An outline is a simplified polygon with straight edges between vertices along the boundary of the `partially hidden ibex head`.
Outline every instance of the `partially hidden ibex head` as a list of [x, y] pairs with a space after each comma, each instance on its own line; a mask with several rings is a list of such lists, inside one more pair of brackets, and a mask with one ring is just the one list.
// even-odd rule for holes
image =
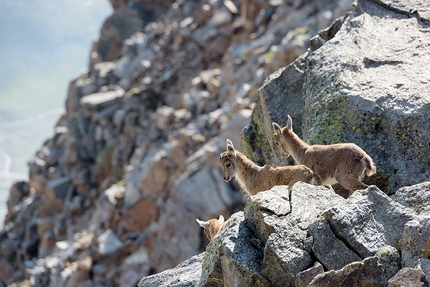
[[232, 142], [228, 139], [227, 140], [227, 151], [223, 152], [220, 156], [219, 160], [222, 168], [222, 175], [224, 180], [228, 182], [229, 181], [236, 175], [236, 171], [238, 166], [237, 159], [236, 151], [235, 150]]
[[204, 233], [209, 240], [212, 240], [216, 235], [219, 231], [223, 229], [224, 218], [221, 214], [218, 219], [211, 219], [207, 221], [203, 221], [196, 218], [197, 223], [204, 229]]

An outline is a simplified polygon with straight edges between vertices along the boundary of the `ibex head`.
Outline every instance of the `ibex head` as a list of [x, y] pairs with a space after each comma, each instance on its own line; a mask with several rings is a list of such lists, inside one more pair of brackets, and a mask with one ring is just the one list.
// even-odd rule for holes
[[235, 176], [238, 165], [237, 160], [237, 156], [232, 142], [228, 139], [227, 140], [227, 151], [223, 152], [220, 156], [219, 160], [222, 168], [222, 172], [223, 178], [225, 181], [229, 181]]
[[204, 232], [208, 239], [211, 240], [214, 238], [217, 233], [221, 230], [223, 226], [222, 225], [224, 222], [224, 218], [221, 214], [218, 219], [211, 219], [207, 221], [203, 221], [196, 218], [197, 223], [204, 229]]
[[293, 132], [292, 123], [292, 118], [288, 115], [287, 114], [288, 122], [287, 120], [287, 125], [283, 128], [282, 128], [275, 122], [272, 123], [274, 143], [280, 147], [281, 147], [283, 155], [287, 158], [290, 154], [290, 151], [286, 149], [287, 144], [283, 144], [285, 141], [285, 134], [290, 134], [288, 133]]

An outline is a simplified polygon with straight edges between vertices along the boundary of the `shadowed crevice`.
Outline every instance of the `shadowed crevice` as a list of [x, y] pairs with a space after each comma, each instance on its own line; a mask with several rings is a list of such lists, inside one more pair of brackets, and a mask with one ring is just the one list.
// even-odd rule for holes
[[330, 229], [334, 235], [337, 239], [344, 243], [345, 246], [357, 255], [357, 256], [363, 260], [364, 258], [364, 257], [360, 255], [358, 251], [349, 243], [347, 239], [340, 234], [331, 224], [327, 219], [326, 221]]

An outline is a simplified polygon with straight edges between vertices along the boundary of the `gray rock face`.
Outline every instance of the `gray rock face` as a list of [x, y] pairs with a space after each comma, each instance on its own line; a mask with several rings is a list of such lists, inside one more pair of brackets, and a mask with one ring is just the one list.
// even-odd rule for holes
[[[409, 78], [411, 70], [406, 71], [406, 67], [414, 66], [415, 74], [424, 75], [423, 65], [430, 60], [419, 51], [420, 45], [409, 45], [411, 39], [428, 42], [428, 38], [422, 31], [428, 26], [415, 20], [379, 6], [370, 1], [359, 1], [359, 9], [352, 12], [334, 38], [308, 57], [308, 80], [304, 87], [305, 106], [307, 111], [304, 127], [304, 137], [311, 143], [326, 143], [348, 141], [357, 143], [373, 157], [379, 170], [390, 176], [389, 188], [395, 190], [402, 186], [414, 184], [429, 178], [427, 163], [424, 155], [429, 153], [429, 147], [425, 139], [430, 137], [426, 122], [429, 117], [428, 108], [430, 101], [421, 91], [429, 89], [429, 84], [425, 78]], [[389, 39], [384, 37], [375, 37], [373, 31], [379, 31], [378, 36], [389, 32], [391, 27], [395, 28]], [[327, 86], [321, 86], [322, 81], [331, 83]], [[321, 61], [329, 61], [324, 65]]]
[[[255, 231], [260, 239], [265, 242], [264, 257], [262, 268], [262, 274], [277, 286], [293, 286], [296, 274], [314, 265], [313, 261], [309, 253], [304, 246], [304, 242], [307, 237], [307, 230], [311, 222], [324, 210], [336, 202], [342, 202], [342, 198], [329, 189], [317, 187], [299, 182], [293, 186], [287, 198], [287, 187], [276, 187], [269, 192], [263, 192], [249, 198], [245, 210], [245, 217], [251, 229]], [[279, 206], [272, 203], [287, 206], [291, 206], [291, 211], [281, 212]], [[271, 199], [272, 204], [270, 205], [265, 202], [267, 197]], [[285, 274], [280, 277], [279, 274]]]
[[342, 268], [346, 265], [356, 261], [360, 261], [363, 259], [349, 248], [345, 244], [345, 243], [338, 239], [335, 234], [331, 231], [329, 224], [323, 219], [315, 221], [309, 228], [309, 233], [312, 237], [313, 241], [312, 250], [317, 259], [322, 263], [326, 270], [338, 270]]
[[411, 186], [401, 188], [393, 195], [390, 197], [402, 205], [411, 208], [416, 212], [423, 215], [430, 214], [430, 182], [424, 182], [419, 184]]
[[430, 217], [428, 215], [424, 217], [420, 216], [415, 220], [408, 221], [405, 225], [403, 235], [399, 243], [400, 248], [402, 256], [402, 261], [404, 262], [404, 266], [414, 268], [412, 267], [416, 267], [417, 263], [420, 258], [428, 258], [430, 255]]
[[388, 281], [388, 287], [404, 286], [405, 287], [419, 287], [424, 286], [425, 282], [422, 280], [424, 276], [423, 272], [421, 269], [415, 268], [410, 268], [406, 267], [406, 268], [401, 269], [397, 274]]
[[353, 287], [366, 286], [381, 287], [386, 286], [386, 282], [381, 281], [383, 272], [382, 267], [378, 263], [378, 258], [374, 257], [370, 257], [360, 262], [355, 262], [348, 265], [341, 269], [336, 271], [332, 270], [316, 276], [309, 285], [309, 287], [317, 287], [348, 286]]
[[419, 266], [420, 269], [424, 272], [425, 278], [428, 284], [430, 281], [430, 259], [424, 258], [420, 258], [418, 262]]
[[[399, 204], [375, 187], [355, 192], [349, 199], [344, 199], [329, 188], [315, 186], [299, 182], [291, 187], [278, 186], [248, 198], [244, 212], [235, 213], [230, 219], [227, 227], [216, 236], [207, 246], [198, 286], [331, 286], [386, 286], [400, 282], [424, 284], [430, 270], [430, 262], [427, 258], [430, 242], [428, 218], [414, 211]], [[162, 272], [157, 280], [157, 275], [151, 276], [155, 281], [163, 278]]]
[[412, 220], [414, 216], [411, 211], [398, 204], [393, 201], [376, 187], [369, 187], [368, 189], [361, 191], [354, 192], [344, 205], [331, 208], [324, 212], [324, 217], [336, 232], [338, 237], [343, 239], [349, 243], [351, 248], [362, 258], [374, 256], [378, 249], [385, 245], [397, 246], [397, 245], [403, 234], [403, 228], [408, 221]]
[[[272, 134], [272, 121], [276, 122], [282, 126], [286, 124], [287, 120], [285, 115], [288, 110], [294, 119], [298, 119], [294, 128], [301, 137], [302, 125], [301, 116], [303, 113], [304, 100], [302, 94], [302, 87], [304, 83], [304, 74], [306, 55], [305, 53], [287, 67], [280, 69], [269, 76], [259, 90], [259, 95], [252, 116], [252, 121], [242, 132], [246, 144], [244, 147], [244, 154], [251, 158], [262, 165], [264, 164], [271, 163], [279, 165], [287, 163], [287, 159], [283, 157], [282, 153], [275, 148], [273, 141], [265, 139]], [[278, 95], [284, 95], [281, 101]]]
[[[236, 224], [237, 217], [233, 217], [233, 223], [229, 221], [226, 231], [221, 232], [207, 247], [206, 256], [210, 256], [210, 267], [203, 267], [203, 274], [199, 286], [211, 286], [217, 282], [223, 286], [223, 282], [228, 286], [294, 286], [295, 276], [300, 272], [312, 266], [314, 262], [309, 254], [305, 249], [303, 242], [306, 238], [306, 229], [309, 222], [331, 203], [344, 199], [335, 194], [332, 190], [315, 187], [301, 183], [292, 186], [290, 202], [290, 195], [286, 186], [276, 187], [269, 191], [262, 192], [248, 199], [243, 218]], [[242, 278], [245, 271], [239, 272], [229, 270], [238, 268], [237, 264], [246, 264], [240, 268], [247, 268], [246, 273], [257, 271], [257, 280], [253, 282]], [[237, 225], [236, 229], [239, 235], [231, 236], [228, 230]], [[234, 256], [232, 261], [236, 263], [232, 267], [231, 263], [227, 264], [229, 256]], [[242, 284], [235, 285], [231, 274], [235, 274], [236, 282], [242, 282]], [[212, 251], [215, 245], [218, 249], [217, 254]], [[306, 208], [302, 208], [305, 199], [311, 199], [306, 201]], [[228, 246], [228, 249], [220, 249], [220, 246]], [[302, 218], [306, 218], [305, 222], [300, 222]], [[229, 255], [230, 250], [236, 251]], [[245, 255], [252, 258], [244, 258]], [[317, 197], [320, 201], [318, 205]], [[249, 248], [245, 252], [244, 248]]]
[[233, 215], [229, 220], [228, 226], [207, 246], [204, 259], [201, 278], [197, 286], [273, 286], [261, 273], [261, 267], [263, 256], [262, 250], [257, 246], [253, 246], [251, 242], [256, 242], [256, 239], [245, 223], [243, 213], [240, 212]]
[[384, 281], [388, 280], [388, 279], [393, 277], [402, 267], [402, 263], [399, 252], [395, 247], [388, 245], [382, 247], [377, 251], [376, 256], [378, 259], [378, 264], [381, 265], [384, 271]]
[[410, 15], [416, 12], [420, 20], [429, 23], [430, 21], [430, 10], [428, 6], [424, 2], [417, 0], [406, 1], [406, 0], [395, 1], [385, 0], [376, 0], [375, 3], [380, 3], [385, 6], [399, 13], [405, 14], [406, 15]]
[[200, 253], [202, 254], [196, 255], [185, 261], [180, 264], [174, 268], [165, 271], [158, 274], [146, 277], [140, 280], [137, 286], [140, 287], [150, 287], [154, 286], [165, 287], [187, 287], [196, 286], [196, 284], [200, 278], [200, 272], [203, 262], [205, 253]]
[[[254, 155], [255, 161], [266, 162], [279, 158], [279, 152], [272, 142], [270, 125], [272, 121], [279, 121], [280, 125], [285, 123], [287, 114], [291, 114], [297, 131], [302, 134], [304, 140], [312, 144], [328, 144], [342, 142], [354, 142], [364, 149], [374, 160], [380, 176], [385, 176], [377, 184], [385, 191], [392, 192], [401, 187], [418, 183], [430, 178], [428, 163], [430, 133], [428, 127], [430, 98], [425, 91], [430, 90], [430, 84], [426, 68], [430, 61], [426, 51], [430, 41], [426, 32], [429, 28], [428, 23], [409, 16], [411, 11], [416, 11], [419, 15], [427, 13], [428, 9], [419, 1], [376, 1], [364, 0], [358, 2], [358, 7], [346, 18], [337, 34], [318, 49], [299, 57], [293, 64], [271, 76], [260, 91], [250, 124], [243, 134], [249, 145], [248, 155]], [[424, 16], [417, 17], [425, 20]]]
[[318, 262], [316, 262], [313, 267], [312, 267], [297, 274], [295, 284], [296, 287], [305, 287], [309, 286], [310, 282], [318, 275], [324, 272], [324, 269], [322, 265]]

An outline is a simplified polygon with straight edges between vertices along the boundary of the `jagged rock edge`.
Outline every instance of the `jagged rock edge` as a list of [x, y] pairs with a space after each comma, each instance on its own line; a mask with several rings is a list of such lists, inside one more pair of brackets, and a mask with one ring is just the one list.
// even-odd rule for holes
[[417, 18], [417, 20], [421, 21], [428, 24], [429, 22], [430, 24], [430, 19], [421, 18], [420, 13], [418, 10], [412, 10], [407, 12], [407, 11], [395, 8], [396, 7], [389, 6], [391, 5], [385, 3], [380, 0], [369, 0], [376, 4], [380, 5], [391, 11], [404, 15], [408, 15], [406, 16]]

